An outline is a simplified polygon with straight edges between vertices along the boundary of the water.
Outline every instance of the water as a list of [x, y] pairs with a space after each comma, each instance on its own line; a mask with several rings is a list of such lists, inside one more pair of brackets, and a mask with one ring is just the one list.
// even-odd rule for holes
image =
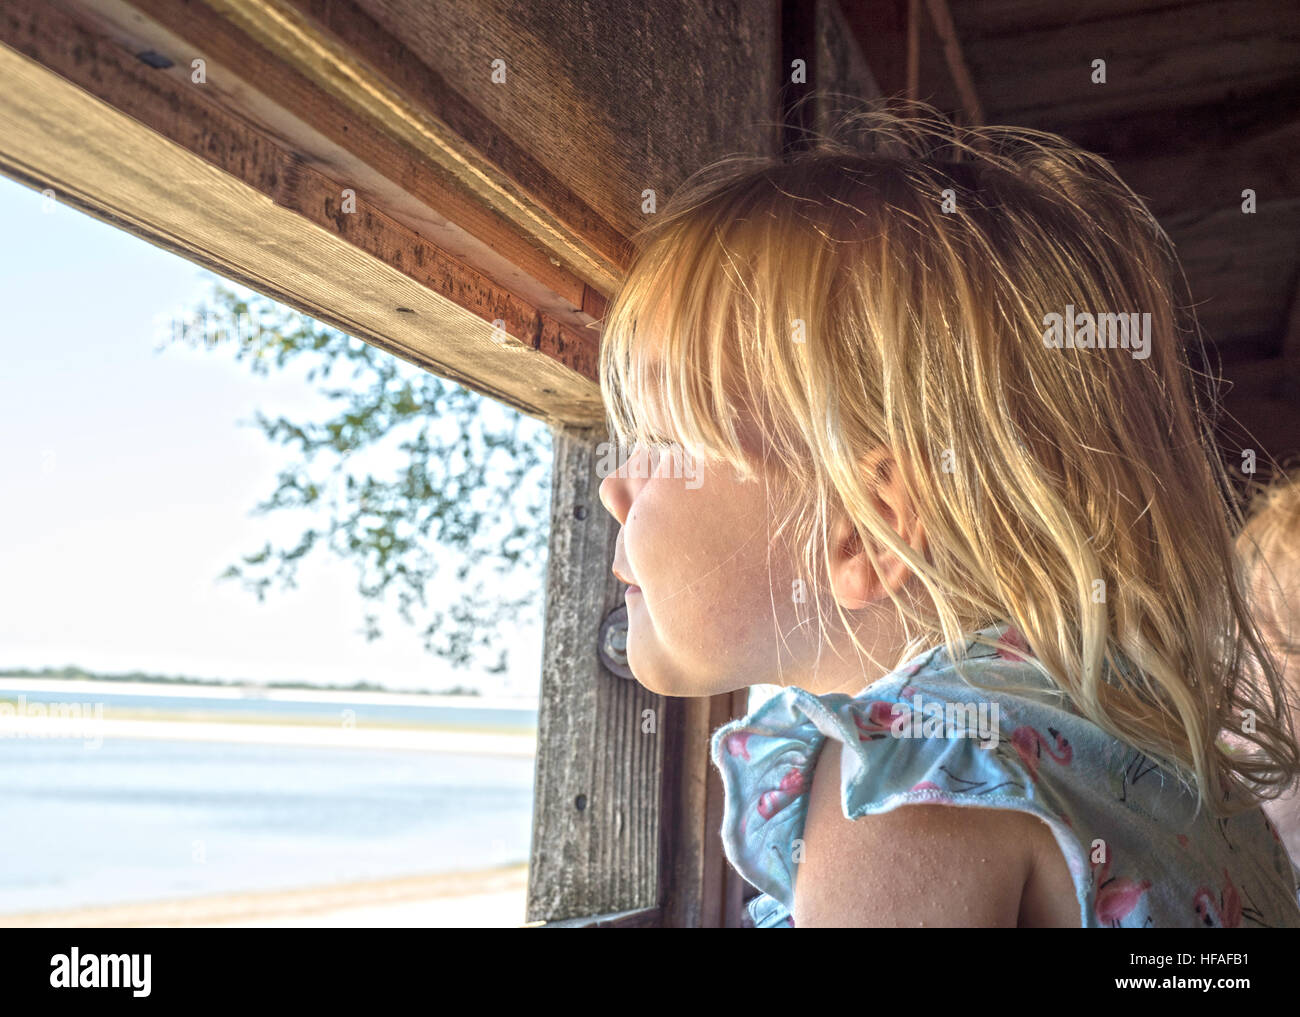
[[198, 687], [153, 690], [143, 686], [101, 682], [27, 681], [0, 678], [0, 700], [16, 702], [21, 694], [27, 702], [103, 704], [106, 716], [115, 710], [156, 711], [176, 715], [224, 715], [228, 718], [270, 719], [337, 723], [343, 710], [351, 711], [358, 725], [425, 725], [446, 729], [489, 729], [530, 735], [536, 731], [537, 713], [536, 707], [473, 706], [473, 697], [462, 697], [469, 702], [449, 705], [445, 697], [387, 697], [362, 694], [336, 694], [296, 690], [257, 694], [245, 689], [217, 689]]
[[306, 746], [108, 739], [91, 752], [75, 739], [0, 739], [0, 914], [160, 900], [211, 893], [287, 889], [339, 882], [479, 869], [527, 861], [531, 831], [534, 762], [531, 758]]

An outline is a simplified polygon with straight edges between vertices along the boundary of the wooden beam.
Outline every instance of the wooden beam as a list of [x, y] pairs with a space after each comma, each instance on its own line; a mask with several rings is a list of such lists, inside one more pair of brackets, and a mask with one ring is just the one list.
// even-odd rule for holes
[[[266, 50], [260, 43], [198, 0], [67, 0], [83, 23], [92, 23], [130, 53], [148, 53], [156, 65], [156, 75], [169, 76], [188, 89], [193, 58], [206, 61], [204, 91], [218, 107], [257, 126], [320, 171], [346, 180], [373, 205], [462, 262], [566, 324], [579, 328], [603, 314], [603, 296], [593, 302], [590, 284], [563, 266], [520, 228], [484, 204], [451, 175]], [[597, 314], [581, 313], [594, 306]]]
[[748, 688], [731, 694], [684, 700], [665, 700], [665, 716], [672, 718], [665, 754], [664, 785], [673, 792], [665, 797], [661, 856], [667, 877], [660, 887], [665, 926], [676, 927], [740, 928], [743, 890], [748, 885], [727, 860], [719, 837], [725, 795], [720, 775], [706, 752], [702, 757], [698, 746], [709, 746], [712, 732], [732, 719], [747, 713]]
[[907, 19], [906, 95], [909, 100], [916, 101], [920, 98], [921, 62], [921, 0], [908, 0]]
[[521, 927], [532, 927], [553, 929], [562, 928], [654, 928], [663, 927], [662, 916], [659, 908], [647, 908], [578, 918], [530, 922]]
[[[817, 21], [818, 87], [832, 94], [849, 96], [855, 105], [858, 101], [880, 98], [884, 92], [868, 64], [856, 34], [845, 14], [843, 5], [837, 0], [819, 0], [817, 7]], [[828, 109], [819, 110], [819, 117], [824, 130], [836, 103], [827, 103]]]
[[1239, 184], [1229, 187], [1225, 181], [1217, 208], [1194, 208], [1186, 214], [1164, 217], [1162, 224], [1175, 245], [1180, 263], [1186, 274], [1198, 316], [1207, 333], [1227, 357], [1231, 348], [1266, 340], [1268, 352], [1277, 353], [1296, 270], [1297, 238], [1300, 234], [1300, 198], [1260, 202], [1254, 214], [1242, 213]]
[[917, 0], [880, 0], [872, 3], [842, 3], [841, 11], [882, 94], [927, 102], [947, 112], [961, 112], [967, 123], [984, 123], [984, 110], [976, 89], [946, 0]]
[[963, 108], [971, 125], [984, 124], [984, 111], [964, 56], [961, 44], [946, 0], [927, 0], [927, 4], [934, 27], [941, 41], [946, 62], [962, 102]]
[[[1252, 395], [1263, 395], [1276, 386], [1282, 375], [1283, 359], [1279, 356], [1259, 356], [1220, 365], [1226, 388], [1238, 393], [1248, 393]], [[1211, 370], [1215, 369], [1215, 364], [1206, 365]]]
[[[655, 907], [659, 905], [662, 770], [666, 761], [665, 744], [681, 737], [677, 722], [659, 698], [634, 681], [617, 676], [603, 666], [597, 652], [602, 620], [622, 602], [623, 588], [610, 569], [619, 526], [599, 501], [599, 443], [607, 439], [603, 429], [557, 429], [553, 433], [552, 513], [546, 584], [546, 612], [538, 735], [539, 750], [534, 786], [534, 823], [526, 920], [546, 922]], [[647, 710], [653, 730], [645, 731]]]
[[1297, 101], [1300, 97], [1300, 73], [1276, 82], [1268, 88], [1205, 102], [1188, 102], [1179, 108], [1176, 122], [1166, 111], [1146, 108], [1135, 109], [1093, 120], [1080, 120], [1061, 125], [1058, 131], [1082, 146], [1118, 162], [1141, 159], [1157, 151], [1185, 154], [1205, 148], [1246, 143], [1261, 144], [1278, 135], [1288, 133], [1297, 124]]
[[[1294, 78], [1300, 61], [1300, 36], [1296, 34], [1294, 4], [1238, 0], [1218, 0], [1212, 3], [1129, 5], [1103, 12], [1100, 17], [1080, 18], [1070, 5], [1032, 5], [1046, 11], [1055, 23], [988, 37], [979, 34], [981, 3], [960, 6], [958, 16], [972, 28], [965, 33], [967, 58], [980, 83], [981, 98], [995, 119], [1062, 132], [1071, 121], [1097, 121], [1139, 110], [1172, 116], [1187, 105], [1215, 101], [1230, 102]], [[1104, 86], [1091, 81], [1091, 61], [1104, 58], [1108, 77]]]
[[1251, 96], [1183, 108], [1175, 121], [1159, 113], [1148, 112], [1091, 123], [1070, 125], [1063, 133], [1078, 144], [1111, 160], [1122, 179], [1140, 195], [1158, 218], [1185, 215], [1196, 210], [1240, 204], [1243, 188], [1255, 189], [1261, 210], [1265, 204], [1300, 197], [1300, 80]]
[[1223, 366], [1223, 375], [1228, 384], [1224, 387], [1223, 412], [1218, 422], [1218, 442], [1230, 464], [1239, 468], [1242, 449], [1253, 449], [1257, 455], [1256, 479], [1265, 479], [1271, 471], [1272, 464], [1292, 461], [1300, 452], [1300, 380], [1294, 372], [1296, 366], [1281, 355]]
[[848, 26], [861, 52], [863, 59], [881, 95], [895, 97], [907, 94], [911, 75], [909, 54], [910, 48], [909, 10], [913, 0], [878, 0], [872, 3], [845, 2], [838, 4], [844, 21]]
[[1300, 269], [1296, 274], [1296, 278], [1291, 287], [1287, 313], [1282, 332], [1281, 355], [1284, 379], [1294, 395], [1300, 383]]
[[[603, 419], [603, 406], [594, 380], [597, 338], [562, 324], [453, 259], [358, 196], [355, 215], [343, 210], [344, 181], [330, 179], [276, 145], [266, 134], [222, 111], [197, 88], [186, 88], [54, 8], [26, 0], [9, 0], [0, 17], [0, 171], [38, 190], [53, 189], [59, 199], [393, 353], [542, 419], [582, 423]], [[494, 320], [505, 322], [504, 333], [492, 329]]]
[[606, 293], [616, 288], [628, 255], [626, 239], [589, 205], [497, 127], [356, 3], [335, 0], [325, 4], [304, 0], [209, 0], [211, 6], [284, 62], [456, 178], [481, 203], [517, 225], [562, 263]]
[[[819, 0], [780, 0], [780, 60], [779, 121], [782, 126], [781, 148], [783, 152], [791, 152], [808, 147], [812, 133], [819, 129], [818, 112], [810, 102], [796, 106], [799, 100], [819, 85], [820, 79], [816, 30], [816, 14]], [[795, 60], [803, 60], [807, 79], [801, 84], [790, 81]]]

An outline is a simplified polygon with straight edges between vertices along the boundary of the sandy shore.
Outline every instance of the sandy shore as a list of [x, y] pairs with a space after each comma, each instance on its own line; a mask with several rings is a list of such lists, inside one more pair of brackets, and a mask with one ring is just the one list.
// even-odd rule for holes
[[407, 877], [270, 892], [224, 894], [176, 900], [70, 910], [0, 915], [0, 927], [113, 928], [152, 927], [514, 927], [524, 924], [527, 865], [520, 865], [470, 872]]
[[377, 749], [401, 749], [460, 754], [477, 754], [530, 757], [536, 754], [536, 736], [527, 735], [440, 729], [380, 726], [348, 727], [339, 724], [305, 723], [276, 723], [263, 720], [208, 721], [160, 714], [148, 717], [118, 715], [112, 717], [79, 719], [0, 715], [0, 738], [62, 739], [79, 741], [92, 749], [111, 739], [155, 739]]

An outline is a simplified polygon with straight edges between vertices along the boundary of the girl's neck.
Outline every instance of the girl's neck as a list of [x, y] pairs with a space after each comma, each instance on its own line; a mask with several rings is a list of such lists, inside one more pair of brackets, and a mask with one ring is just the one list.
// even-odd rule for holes
[[902, 618], [890, 602], [886, 601], [885, 605], [877, 607], [857, 629], [857, 640], [861, 647], [855, 646], [848, 633], [838, 626], [830, 626], [830, 639], [823, 645], [821, 655], [802, 673], [787, 676], [783, 684], [801, 688], [816, 695], [838, 693], [853, 696], [894, 669], [906, 647], [907, 640]]

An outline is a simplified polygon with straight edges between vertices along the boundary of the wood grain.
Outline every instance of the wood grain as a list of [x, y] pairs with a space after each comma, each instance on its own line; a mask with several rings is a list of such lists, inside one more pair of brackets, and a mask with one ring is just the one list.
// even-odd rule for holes
[[[358, 197], [356, 214], [341, 210], [344, 181], [332, 180], [274, 144], [266, 135], [214, 106], [195, 88], [185, 88], [50, 7], [13, 0], [0, 17], [0, 171], [37, 189], [53, 188], [58, 198], [421, 366], [543, 419], [586, 422], [603, 419], [603, 407], [593, 378], [597, 338], [547, 321], [538, 310], [445, 254]], [[490, 323], [505, 321], [505, 342]], [[86, 90], [112, 96], [112, 104]]]
[[[635, 683], [604, 669], [596, 651], [602, 619], [622, 601], [621, 585], [609, 569], [619, 526], [599, 501], [598, 444], [606, 438], [601, 429], [558, 429], [554, 432], [551, 530], [546, 583], [545, 638], [538, 723], [539, 750], [534, 785], [534, 830], [530, 860], [527, 921], [556, 920], [655, 907], [658, 903], [661, 774], [665, 761], [665, 741], [674, 724], [665, 718], [661, 699]], [[641, 720], [645, 709], [657, 716], [657, 733], [643, 733]]]

